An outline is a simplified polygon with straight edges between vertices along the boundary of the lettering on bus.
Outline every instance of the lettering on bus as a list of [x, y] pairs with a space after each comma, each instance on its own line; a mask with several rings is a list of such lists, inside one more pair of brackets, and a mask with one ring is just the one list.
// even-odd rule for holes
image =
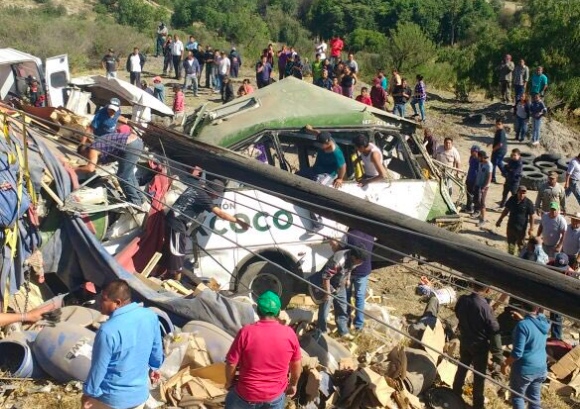
[[[241, 213], [234, 214], [234, 217], [238, 218], [251, 225], [253, 229], [259, 232], [265, 232], [269, 230], [273, 227], [278, 230], [288, 230], [293, 224], [294, 219], [292, 214], [284, 210], [279, 210], [271, 216], [265, 212], [256, 212], [251, 219], [247, 214]], [[227, 234], [228, 230], [238, 234], [242, 234], [249, 230], [247, 230], [232, 222], [227, 222], [214, 215], [209, 219], [209, 231], [205, 231], [205, 229], [200, 229], [199, 233], [204, 236], [211, 232], [215, 232], [221, 235]]]

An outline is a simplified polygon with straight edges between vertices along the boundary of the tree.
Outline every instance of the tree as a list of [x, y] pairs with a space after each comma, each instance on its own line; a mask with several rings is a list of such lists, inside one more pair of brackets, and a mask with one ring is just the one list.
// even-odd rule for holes
[[391, 30], [388, 44], [386, 57], [389, 59], [393, 67], [403, 72], [410, 72], [432, 59], [436, 56], [436, 48], [434, 44], [425, 34], [417, 24], [411, 23], [403, 23], [398, 26], [396, 30]]
[[163, 7], [154, 7], [140, 0], [120, 0], [117, 2], [116, 9], [115, 18], [118, 23], [135, 27], [136, 28], [141, 31], [145, 31], [154, 29], [160, 21], [168, 21], [169, 17], [169, 12]]
[[349, 45], [349, 50], [353, 52], [359, 52], [363, 51], [373, 53], [381, 53], [386, 50], [388, 41], [387, 37], [382, 33], [372, 30], [368, 30], [360, 28], [356, 28], [347, 38], [347, 42]]

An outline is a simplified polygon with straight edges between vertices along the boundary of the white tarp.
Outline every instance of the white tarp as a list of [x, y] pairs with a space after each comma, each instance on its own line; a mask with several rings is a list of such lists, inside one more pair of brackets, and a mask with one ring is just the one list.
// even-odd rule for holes
[[137, 105], [147, 107], [155, 114], [163, 116], [174, 116], [173, 110], [158, 99], [139, 88], [123, 80], [117, 79], [108, 79], [104, 76], [86, 76], [71, 79], [71, 84], [92, 93], [92, 101], [101, 106], [105, 105], [114, 97], [119, 98], [123, 106], [132, 106]]

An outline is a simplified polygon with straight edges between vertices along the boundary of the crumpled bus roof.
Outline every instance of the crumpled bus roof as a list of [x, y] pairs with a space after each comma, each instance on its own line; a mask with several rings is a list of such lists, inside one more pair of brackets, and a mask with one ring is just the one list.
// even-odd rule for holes
[[413, 133], [416, 127], [416, 123], [393, 115], [298, 79], [287, 78], [227, 104], [201, 113], [203, 117], [193, 132], [193, 136], [204, 142], [225, 147], [229, 147], [261, 131], [271, 129], [298, 129], [308, 124], [314, 127], [334, 128], [379, 126], [392, 128], [407, 134]]
[[42, 66], [42, 62], [41, 59], [30, 54], [19, 51], [12, 48], [0, 48], [0, 64], [8, 64], [24, 62], [31, 61], [36, 63], [37, 65]]

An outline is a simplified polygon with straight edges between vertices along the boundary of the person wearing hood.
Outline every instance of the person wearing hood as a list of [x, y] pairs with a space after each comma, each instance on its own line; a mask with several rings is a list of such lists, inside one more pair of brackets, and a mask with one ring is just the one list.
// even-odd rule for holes
[[532, 401], [528, 405], [528, 409], [541, 409], [541, 387], [547, 376], [547, 359], [546, 348], [547, 336], [550, 325], [544, 314], [535, 314], [536, 308], [524, 302], [521, 306], [527, 313], [524, 318], [518, 311], [511, 314], [519, 321], [512, 334], [512, 342], [513, 346], [511, 354], [502, 366], [502, 370], [505, 374], [511, 364], [510, 387], [520, 395], [512, 394], [512, 404], [514, 409], [525, 409], [525, 402], [521, 394]]

